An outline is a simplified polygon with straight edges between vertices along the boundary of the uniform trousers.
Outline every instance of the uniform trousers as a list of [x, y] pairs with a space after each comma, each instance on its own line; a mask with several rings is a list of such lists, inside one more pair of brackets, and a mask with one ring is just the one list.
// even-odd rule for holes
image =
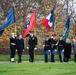
[[60, 49], [59, 51], [58, 49], [58, 53], [59, 57], [61, 63], [62, 61], [62, 49]]
[[29, 49], [29, 56], [30, 56], [29, 60], [30, 62], [34, 62], [34, 49]]
[[55, 62], [54, 56], [55, 52], [55, 49], [51, 49], [51, 62]]
[[22, 62], [22, 51], [18, 50], [18, 62]]
[[44, 50], [44, 56], [45, 60], [44, 58], [45, 62], [48, 62], [48, 50]]
[[10, 56], [11, 60], [9, 61], [14, 61], [15, 55], [15, 49], [16, 49], [14, 45], [11, 45], [10, 47], [11, 51], [11, 55]]

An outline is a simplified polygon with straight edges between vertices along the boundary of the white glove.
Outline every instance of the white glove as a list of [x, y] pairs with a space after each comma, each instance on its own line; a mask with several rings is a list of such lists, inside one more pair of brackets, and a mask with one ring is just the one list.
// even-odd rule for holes
[[29, 47], [27, 45], [27, 49], [29, 49]]
[[35, 47], [35, 50], [37, 50], [37, 47]]

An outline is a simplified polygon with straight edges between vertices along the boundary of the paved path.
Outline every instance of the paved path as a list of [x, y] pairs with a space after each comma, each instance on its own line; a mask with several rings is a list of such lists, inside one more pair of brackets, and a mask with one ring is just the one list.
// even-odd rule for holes
[[[16, 62], [4, 61], [0, 61], [0, 65], [2, 63], [17, 63], [17, 60]], [[28, 63], [30, 61], [22, 61], [22, 63]], [[33, 63], [41, 62], [46, 63], [43, 61], [36, 61]], [[74, 63], [74, 61], [70, 61], [68, 62], [64, 62], [67, 63]], [[55, 61], [54, 63], [61, 63], [59, 61]], [[51, 63], [53, 62], [49, 62], [47, 63]], [[62, 61], [62, 63], [63, 63], [63, 62]]]

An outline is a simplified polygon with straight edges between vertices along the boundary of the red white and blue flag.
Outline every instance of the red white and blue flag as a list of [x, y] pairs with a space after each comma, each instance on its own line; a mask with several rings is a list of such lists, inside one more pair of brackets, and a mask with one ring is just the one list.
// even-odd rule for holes
[[54, 24], [55, 20], [54, 7], [51, 12], [42, 22], [42, 23], [49, 31], [51, 29]]
[[36, 10], [34, 10], [34, 11], [27, 23], [26, 27], [25, 28], [25, 29], [22, 34], [22, 38], [23, 38], [32, 30], [36, 27]]

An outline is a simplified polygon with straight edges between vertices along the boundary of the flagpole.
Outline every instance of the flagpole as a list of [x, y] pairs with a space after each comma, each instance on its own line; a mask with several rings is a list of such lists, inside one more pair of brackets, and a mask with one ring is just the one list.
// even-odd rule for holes
[[16, 22], [15, 25], [15, 35], [17, 35], [16, 32], [17, 31], [16, 26]]
[[[56, 26], [55, 23], [55, 16], [54, 12], [53, 13], [53, 25], [54, 29], [53, 27], [52, 31], [54, 34]], [[53, 7], [53, 11], [55, 10], [54, 5]]]
[[[15, 24], [15, 36], [17, 36], [16, 32], [17, 30], [16, 25], [16, 21]], [[13, 1], [13, 6], [15, 11], [16, 10], [15, 7], [15, 3]]]

